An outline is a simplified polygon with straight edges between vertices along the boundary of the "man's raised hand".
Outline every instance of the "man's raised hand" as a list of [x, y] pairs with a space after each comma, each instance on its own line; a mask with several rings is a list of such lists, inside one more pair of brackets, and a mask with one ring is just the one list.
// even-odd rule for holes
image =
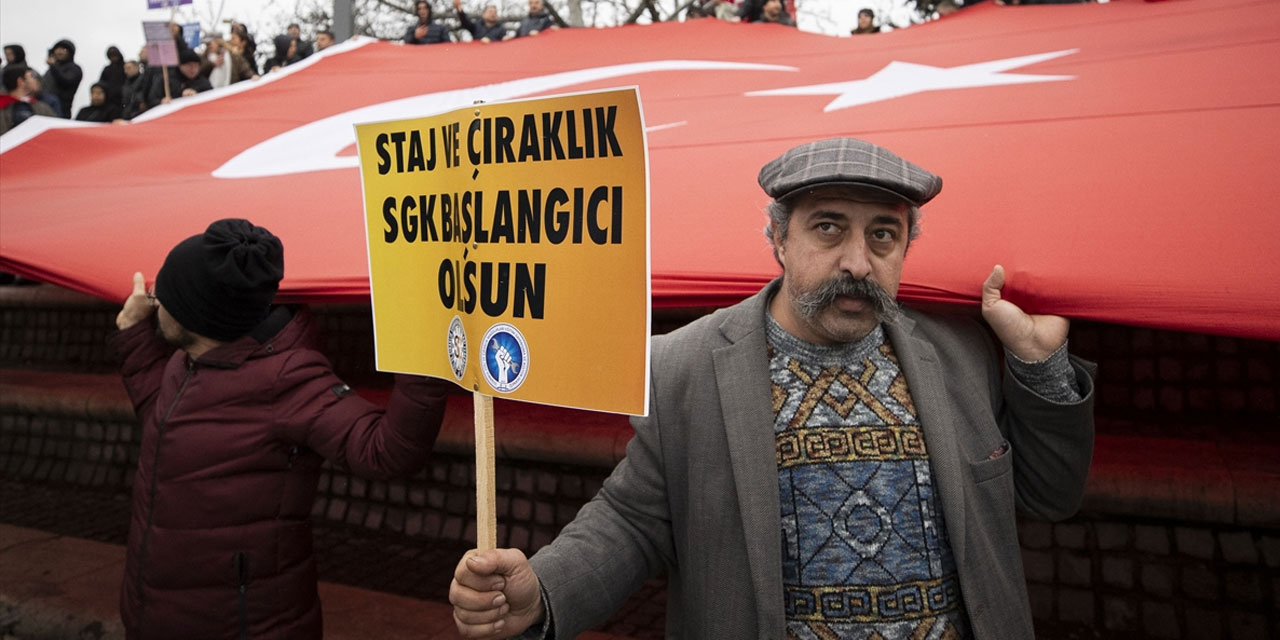
[[1028, 362], [1033, 362], [1045, 359], [1063, 345], [1067, 338], [1069, 322], [1066, 318], [1054, 315], [1030, 315], [1014, 304], [1002, 298], [1001, 291], [1005, 281], [1005, 274], [1002, 265], [996, 265], [982, 286], [982, 315], [1004, 346], [1018, 358]]

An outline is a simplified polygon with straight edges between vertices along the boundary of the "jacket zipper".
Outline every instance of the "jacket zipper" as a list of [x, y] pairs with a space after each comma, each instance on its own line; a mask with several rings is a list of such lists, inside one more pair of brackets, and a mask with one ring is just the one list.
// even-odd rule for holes
[[136, 584], [139, 601], [138, 625], [140, 632], [143, 627], [143, 622], [146, 604], [143, 586], [143, 570], [146, 559], [146, 552], [154, 516], [154, 508], [158, 478], [158, 465], [164, 428], [182, 396], [195, 371], [195, 363], [188, 358], [187, 365], [187, 372], [170, 406], [157, 426], [157, 435], [156, 448], [153, 458], [149, 497], [147, 523], [144, 530], [140, 546]]
[[247, 640], [249, 636], [248, 631], [248, 615], [247, 606], [248, 558], [244, 552], [238, 552], [235, 557], [239, 597], [239, 624], [240, 632], [239, 636], [241, 640]]

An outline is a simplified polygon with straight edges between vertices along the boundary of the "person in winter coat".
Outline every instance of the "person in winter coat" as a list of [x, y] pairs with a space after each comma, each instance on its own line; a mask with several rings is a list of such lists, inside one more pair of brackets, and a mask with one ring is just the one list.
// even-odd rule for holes
[[851, 35], [856, 35], [878, 33], [882, 32], [882, 27], [875, 24], [875, 14], [873, 10], [868, 8], [864, 8], [858, 11], [857, 26], [851, 31]]
[[784, 26], [796, 27], [795, 21], [787, 14], [783, 5], [782, 0], [766, 0], [763, 5], [760, 16], [757, 22], [765, 23], [780, 24]]
[[323, 460], [365, 476], [385, 477], [412, 474], [423, 467], [439, 431], [450, 382], [400, 374], [385, 410], [359, 397], [334, 374], [327, 359], [315, 347], [319, 325], [305, 308], [272, 305], [284, 267], [282, 242], [267, 230], [242, 219], [223, 219], [174, 246], [156, 276], [153, 295], [147, 291], [142, 273], [133, 274], [133, 289], [116, 319], [119, 330], [108, 340], [121, 358], [124, 383], [142, 425], [141, 448], [133, 489], [132, 508], [120, 607], [128, 639], [188, 638], [321, 639], [322, 623], [310, 519]]
[[107, 87], [101, 83], [95, 83], [91, 88], [91, 105], [82, 108], [77, 114], [75, 120], [92, 122], [109, 123], [121, 118], [122, 110], [120, 106], [108, 100]]
[[287, 26], [286, 34], [292, 39], [297, 41], [297, 54], [300, 59], [304, 59], [315, 53], [315, 48], [313, 44], [302, 36], [300, 26], [296, 23], [292, 23]]
[[153, 78], [147, 101], [148, 105], [166, 104], [180, 97], [191, 96], [201, 92], [212, 90], [212, 86], [208, 79], [200, 74], [201, 65], [200, 56], [190, 49], [179, 52], [179, 64], [177, 68], [169, 68], [168, 75], [169, 90], [166, 96], [164, 73], [158, 74]]
[[3, 81], [4, 93], [0, 95], [0, 134], [3, 134], [35, 115], [56, 117], [54, 110], [44, 103], [34, 99], [32, 95], [33, 89], [38, 83], [33, 72], [24, 63], [8, 64], [3, 70]]
[[315, 42], [315, 48], [318, 53], [336, 44], [335, 38], [333, 33], [325, 28], [317, 32]]
[[519, 37], [532, 36], [544, 31], [558, 28], [544, 5], [543, 0], [529, 0], [529, 13], [524, 17], [514, 33], [511, 37]]
[[26, 64], [26, 58], [24, 46], [17, 44], [4, 45], [3, 50], [6, 66], [16, 64]]
[[64, 39], [57, 42], [49, 52], [48, 62], [49, 66], [43, 79], [45, 89], [57, 97], [61, 107], [59, 115], [65, 118], [70, 118], [72, 103], [74, 97], [83, 78], [83, 72], [80, 66], [74, 61], [75, 45], [69, 40]]
[[231, 35], [227, 45], [229, 49], [241, 55], [249, 65], [253, 76], [259, 75], [259, 66], [256, 57], [256, 43], [244, 24], [237, 22], [233, 22], [231, 28]]
[[125, 71], [126, 77], [122, 90], [122, 118], [130, 119], [142, 112], [145, 108], [148, 86], [147, 82], [149, 77], [143, 70], [139, 61], [132, 60], [125, 63]]
[[123, 55], [116, 46], [110, 46], [106, 53], [109, 63], [102, 70], [98, 81], [106, 88], [108, 102], [112, 104], [121, 105], [123, 101], [123, 87], [127, 77]]
[[420, 45], [450, 42], [452, 38], [448, 29], [443, 25], [433, 20], [433, 11], [430, 3], [424, 0], [419, 0], [415, 5], [416, 21], [408, 27], [403, 39], [406, 44]]
[[[738, 16], [742, 22], [770, 22], [779, 23], [789, 26], [795, 26], [794, 21], [779, 0], [745, 0], [739, 5]], [[767, 6], [776, 2], [778, 6], [771, 7]]]
[[[29, 96], [32, 103], [38, 102], [42, 103], [51, 109], [56, 117], [67, 117], [62, 115], [63, 110], [63, 104], [57, 95], [47, 90], [41, 76], [32, 69], [27, 77], [29, 90]], [[45, 115], [41, 113], [38, 115]]]
[[480, 23], [473, 22], [467, 15], [461, 4], [461, 0], [454, 0], [453, 4], [461, 25], [464, 29], [471, 33], [473, 41], [488, 42], [499, 42], [507, 38], [507, 28], [499, 20], [497, 8], [494, 4], [487, 4], [483, 9]]
[[299, 40], [283, 34], [277, 36], [272, 40], [275, 47], [275, 55], [266, 62], [263, 67], [264, 73], [270, 72], [276, 69], [300, 62], [304, 58], [298, 53], [299, 47]]

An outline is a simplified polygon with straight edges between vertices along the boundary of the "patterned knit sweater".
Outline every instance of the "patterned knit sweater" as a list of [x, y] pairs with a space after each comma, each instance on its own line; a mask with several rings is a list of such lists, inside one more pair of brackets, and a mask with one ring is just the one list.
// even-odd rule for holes
[[827, 347], [811, 344], [790, 335], [770, 317], [767, 324], [782, 522], [783, 576], [788, 639], [956, 639], [970, 636], [946, 528], [931, 471], [925, 439], [906, 380], [881, 326], [857, 343]]

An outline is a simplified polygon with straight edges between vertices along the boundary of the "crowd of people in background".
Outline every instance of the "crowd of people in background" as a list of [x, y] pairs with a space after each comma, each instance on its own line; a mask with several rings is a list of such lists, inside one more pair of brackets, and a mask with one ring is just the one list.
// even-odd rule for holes
[[[21, 44], [4, 45], [5, 64], [3, 73], [4, 93], [0, 98], [0, 135], [35, 114], [104, 123], [129, 120], [151, 108], [179, 98], [259, 77], [256, 43], [245, 25], [232, 21], [228, 40], [217, 34], [206, 39], [198, 52], [183, 38], [182, 26], [170, 23], [178, 64], [166, 67], [149, 64], [146, 46], [139, 50], [137, 59], [127, 60], [116, 45], [106, 49], [108, 62], [90, 88], [90, 104], [72, 113], [72, 101], [84, 78], [84, 71], [75, 60], [76, 48], [70, 40], [60, 40], [49, 49], [46, 70], [42, 75], [34, 70]], [[302, 38], [300, 27], [294, 23], [287, 33], [276, 38], [277, 52], [266, 63], [264, 71], [296, 62], [335, 43], [331, 33], [321, 29], [314, 44]]]
[[[314, 41], [306, 39], [299, 24], [290, 24], [285, 33], [272, 37], [273, 53], [259, 64], [257, 43], [244, 24], [232, 21], [227, 39], [218, 33], [205, 39], [197, 51], [184, 38], [181, 25], [170, 23], [179, 64], [166, 67], [149, 64], [145, 46], [135, 59], [127, 59], [115, 45], [106, 50], [107, 63], [90, 89], [90, 104], [73, 112], [72, 102], [84, 79], [84, 71], [76, 61], [76, 46], [68, 39], [59, 40], [48, 51], [44, 74], [34, 70], [21, 44], [4, 45], [3, 93], [0, 97], [0, 135], [35, 114], [104, 123], [131, 120], [151, 108], [184, 97], [246, 81], [299, 62], [337, 43], [333, 34], [326, 26], [316, 29]], [[454, 12], [450, 26], [437, 19], [431, 2], [420, 0], [414, 4], [414, 16], [401, 37], [405, 44], [423, 45], [455, 41], [458, 33], [473, 41], [489, 43], [525, 37], [560, 28], [562, 23], [541, 0], [528, 0], [528, 12], [519, 19], [500, 19], [496, 5], [486, 4], [478, 15], [468, 15], [460, 0], [451, 0]], [[696, 0], [686, 8], [685, 19], [714, 18], [734, 22], [770, 23], [794, 27], [795, 22], [783, 0]], [[854, 34], [875, 33], [881, 30], [871, 9], [862, 9]]]

